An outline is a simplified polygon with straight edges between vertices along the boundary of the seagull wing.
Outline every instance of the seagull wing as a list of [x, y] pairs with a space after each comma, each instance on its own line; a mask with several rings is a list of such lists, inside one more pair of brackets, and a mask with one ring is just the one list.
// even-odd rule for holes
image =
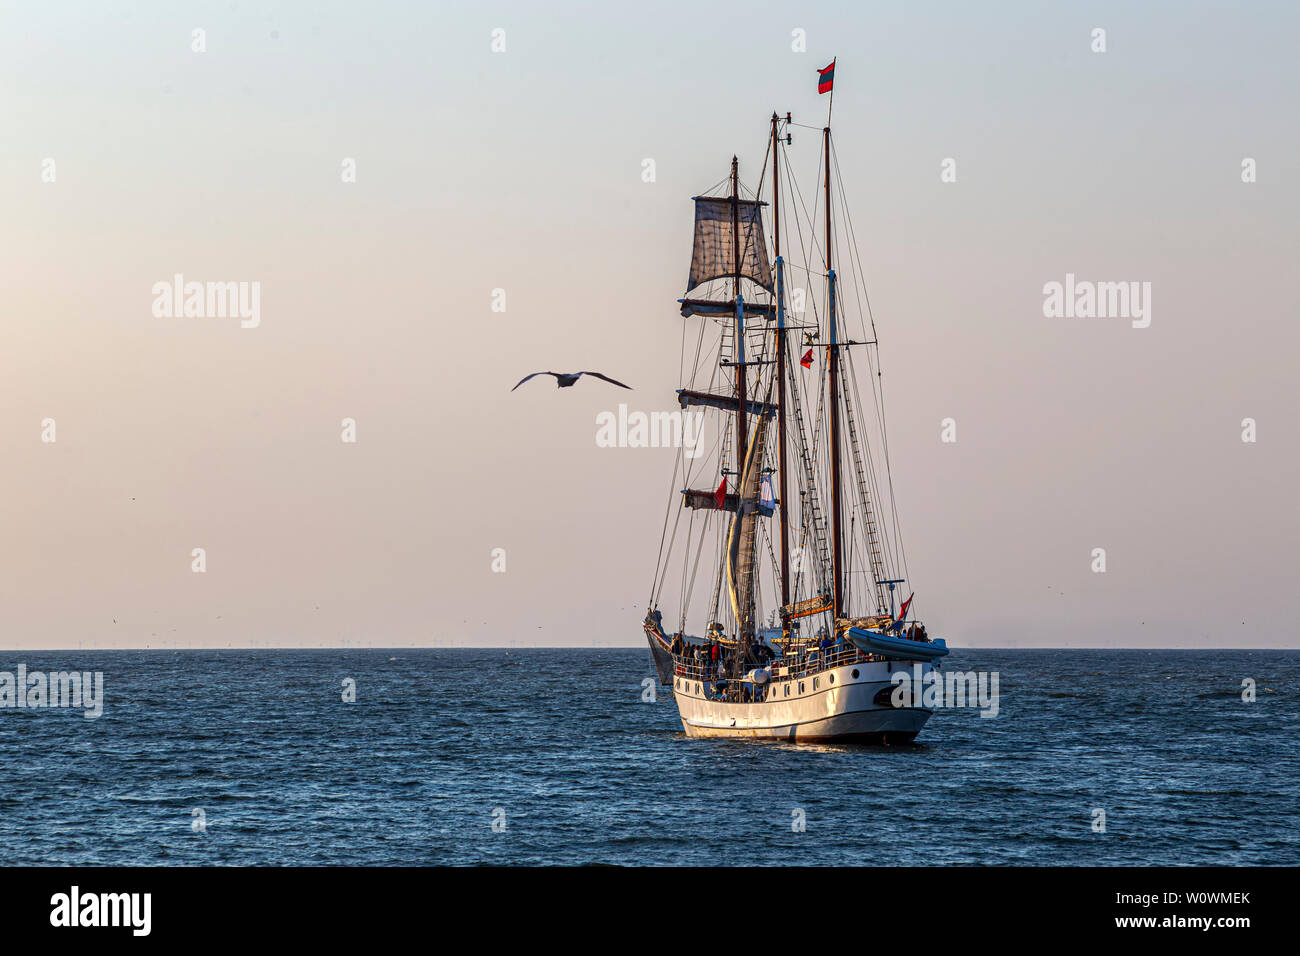
[[630, 390], [632, 388], [598, 372], [590, 371], [585, 371], [580, 374], [582, 375], [590, 375], [617, 386]]
[[558, 378], [557, 373], [546, 371], [540, 371], [531, 374], [520, 380], [511, 390], [511, 392], [529, 380], [539, 375], [546, 374], [552, 375]]

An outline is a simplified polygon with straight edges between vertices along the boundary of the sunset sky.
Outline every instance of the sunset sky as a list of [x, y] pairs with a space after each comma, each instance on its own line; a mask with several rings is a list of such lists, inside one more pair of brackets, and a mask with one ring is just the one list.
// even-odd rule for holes
[[[1294, 577], [1300, 474], [1297, 262], [1300, 258], [1299, 10], [1291, 3], [1092, 3], [1076, 12], [1040, 3], [826, 3], [5, 3], [0, 6], [0, 448], [0, 646], [4, 647], [645, 645], [640, 631], [673, 470], [673, 450], [596, 447], [596, 416], [623, 403], [642, 411], [674, 409], [682, 336], [693, 197], [725, 177], [733, 153], [752, 188], [773, 109], [820, 128], [826, 115], [815, 72], [838, 56], [833, 125], [881, 341], [894, 477], [911, 572], [931, 633], [959, 646], [1297, 647], [1300, 600]], [[1152, 320], [1045, 318], [1043, 286], [1070, 273], [1087, 280], [1151, 282]], [[196, 281], [260, 283], [260, 319], [155, 316], [153, 285], [179, 274]], [[598, 369], [635, 387], [628, 393], [588, 379], [560, 392], [548, 379], [509, 389], [537, 369]], [[817, 132], [795, 129], [796, 173], [815, 173]], [[1106, 549], [1107, 573], [1091, 572], [1092, 549]], [[940, 442], [942, 419], [956, 420], [958, 441]], [[944, 159], [955, 158], [957, 182], [940, 182]], [[505, 548], [507, 571], [493, 573], [492, 549]], [[1257, 442], [1242, 442], [1244, 418], [1256, 420]], [[1106, 52], [1092, 52], [1094, 28], [1106, 30]], [[192, 571], [193, 549], [206, 550], [206, 572]]]

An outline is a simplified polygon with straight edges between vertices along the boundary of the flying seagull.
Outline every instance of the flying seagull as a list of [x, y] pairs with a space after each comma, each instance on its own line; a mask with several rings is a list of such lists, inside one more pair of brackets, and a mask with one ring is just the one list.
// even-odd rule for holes
[[590, 375], [617, 386], [627, 389], [632, 388], [598, 372], [588, 371], [573, 373], [558, 373], [550, 371], [540, 371], [525, 377], [514, 387], [512, 391], [529, 380], [539, 375], [547, 374], [555, 377], [557, 381], [557, 388], [572, 387], [583, 375]]

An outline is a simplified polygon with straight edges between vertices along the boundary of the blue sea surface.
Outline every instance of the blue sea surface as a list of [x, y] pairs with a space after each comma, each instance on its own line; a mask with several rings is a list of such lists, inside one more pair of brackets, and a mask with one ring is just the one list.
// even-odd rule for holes
[[[8, 652], [0, 669], [103, 671], [105, 700], [102, 718], [88, 721], [79, 710], [0, 710], [0, 842], [8, 865], [258, 865], [593, 864], [851, 865], [1004, 864], [1300, 864], [1300, 651], [956, 650], [944, 669], [998, 671], [1001, 712], [990, 720], [974, 709], [940, 710], [911, 747], [803, 745], [685, 738], [670, 691], [659, 687], [655, 703], [641, 700], [651, 661], [645, 649]], [[1242, 679], [1256, 680], [1258, 701], [1242, 702]], [[342, 701], [344, 680], [355, 680], [356, 703]], [[1093, 830], [1097, 809], [1105, 812], [1105, 833]]]

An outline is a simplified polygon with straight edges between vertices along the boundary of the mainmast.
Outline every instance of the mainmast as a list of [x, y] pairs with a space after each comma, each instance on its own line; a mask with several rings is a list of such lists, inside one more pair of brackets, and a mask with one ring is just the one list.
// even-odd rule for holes
[[[783, 268], [780, 239], [779, 157], [778, 115], [773, 111], [771, 126], [773, 173], [772, 205], [774, 230], [775, 277], [775, 291], [777, 315], [776, 350], [777, 400], [778, 408], [778, 500], [780, 519], [780, 572], [781, 608], [787, 608], [790, 603], [789, 559], [789, 542], [786, 480], [787, 470], [786, 407], [786, 347]], [[789, 638], [789, 625], [782, 615], [782, 639]]]
[[840, 469], [839, 378], [838, 344], [836, 316], [835, 274], [832, 265], [830, 126], [824, 127], [825, 178], [825, 254], [827, 273], [829, 349], [829, 429], [831, 464], [831, 479], [833, 619], [838, 620], [844, 613], [843, 598], [844, 585], [842, 563], [842, 498]]

